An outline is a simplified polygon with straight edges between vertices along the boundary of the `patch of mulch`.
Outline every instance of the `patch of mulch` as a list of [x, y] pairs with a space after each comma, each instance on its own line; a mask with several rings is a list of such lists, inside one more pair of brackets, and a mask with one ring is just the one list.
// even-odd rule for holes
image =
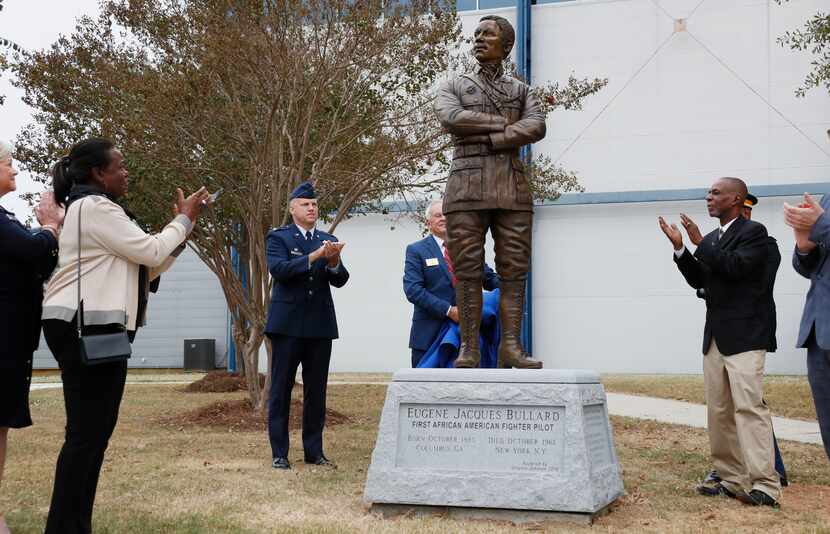
[[[197, 393], [223, 393], [247, 390], [247, 380], [243, 375], [236, 373], [230, 373], [220, 370], [210, 372], [200, 379], [188, 385], [184, 388], [184, 392]], [[263, 386], [265, 381], [265, 374], [259, 374], [260, 386]]]
[[[267, 409], [260, 414], [255, 413], [248, 399], [238, 399], [240, 400], [219, 401], [182, 414], [162, 417], [159, 421], [163, 426], [182, 429], [192, 427], [200, 427], [223, 428], [230, 432], [263, 431], [267, 430]], [[289, 421], [289, 430], [301, 430], [302, 426], [303, 406], [301, 400], [292, 398]], [[329, 427], [353, 421], [350, 417], [340, 412], [327, 408], [326, 413], [326, 426]]]

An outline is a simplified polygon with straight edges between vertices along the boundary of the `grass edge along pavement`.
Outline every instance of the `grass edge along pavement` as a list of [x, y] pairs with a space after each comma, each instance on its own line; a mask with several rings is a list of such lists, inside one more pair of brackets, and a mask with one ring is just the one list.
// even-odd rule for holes
[[[278, 473], [269, 467], [269, 447], [265, 432], [236, 432], [227, 428], [169, 427], [158, 422], [160, 418], [198, 409], [217, 401], [244, 398], [244, 392], [217, 394], [185, 394], [181, 385], [144, 385], [126, 392], [119, 422], [104, 464], [94, 520], [95, 532], [162, 532], [174, 534], [197, 532], [370, 532], [374, 534], [405, 532], [527, 532], [528, 528], [484, 521], [458, 521], [442, 517], [382, 519], [368, 513], [361, 497], [386, 389], [381, 385], [341, 385], [329, 389], [329, 407], [348, 415], [351, 422], [326, 429], [326, 451], [339, 467], [336, 471], [303, 465], [299, 432], [293, 432], [290, 458], [296, 467], [289, 473]], [[705, 430], [612, 416], [616, 446], [624, 472], [626, 495], [590, 531], [617, 532], [637, 529], [645, 532], [732, 531], [820, 532], [830, 530], [830, 466], [819, 446], [788, 442], [782, 445], [794, 485], [784, 491], [781, 512], [747, 507], [728, 499], [710, 499], [696, 495], [692, 488], [709, 467], [709, 450]], [[0, 510], [5, 511], [15, 534], [42, 531], [49, 500], [54, 464], [63, 434], [63, 400], [59, 389], [32, 392], [34, 427], [11, 433], [9, 462], [0, 495]], [[577, 532], [590, 530], [569, 526], [560, 528]], [[540, 524], [539, 529], [555, 528]]]

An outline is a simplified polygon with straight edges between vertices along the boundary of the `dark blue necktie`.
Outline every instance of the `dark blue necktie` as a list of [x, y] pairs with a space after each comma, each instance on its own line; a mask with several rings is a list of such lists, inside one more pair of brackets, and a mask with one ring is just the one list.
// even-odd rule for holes
[[307, 231], [305, 235], [307, 241], [311, 241], [313, 235], [311, 231]]

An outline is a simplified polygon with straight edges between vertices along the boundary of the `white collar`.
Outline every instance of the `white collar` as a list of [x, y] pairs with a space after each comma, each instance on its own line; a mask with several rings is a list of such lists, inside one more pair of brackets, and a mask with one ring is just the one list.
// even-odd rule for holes
[[438, 245], [439, 249], [443, 251], [444, 241], [445, 243], [445, 241], [434, 234], [431, 234], [431, 235]]
[[298, 229], [301, 235], [305, 238], [306, 234], [306, 232], [310, 231], [312, 235], [312, 239], [315, 236], [316, 232], [316, 227], [314, 227], [309, 230], [307, 230], [303, 228], [299, 225], [295, 223], [296, 228]]
[[738, 217], [736, 217], [724, 225], [720, 227], [722, 234], [725, 234], [729, 227], [736, 221]]

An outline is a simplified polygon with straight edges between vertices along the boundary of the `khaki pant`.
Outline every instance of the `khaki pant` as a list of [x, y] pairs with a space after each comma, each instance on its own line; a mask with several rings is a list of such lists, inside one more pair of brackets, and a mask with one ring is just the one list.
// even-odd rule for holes
[[763, 375], [766, 351], [757, 350], [726, 356], [721, 353], [713, 339], [703, 364], [708, 417], [708, 431], [714, 466], [723, 481], [723, 485], [733, 492], [757, 489], [778, 500], [780, 496], [780, 481], [774, 467], [773, 435], [770, 410], [763, 401]]

